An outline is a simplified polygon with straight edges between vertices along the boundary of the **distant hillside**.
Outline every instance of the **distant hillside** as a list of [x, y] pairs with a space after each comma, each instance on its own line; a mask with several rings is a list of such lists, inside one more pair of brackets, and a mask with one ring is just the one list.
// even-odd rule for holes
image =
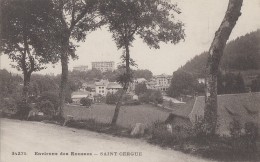
[[[222, 71], [236, 72], [251, 71], [255, 72], [259, 74], [260, 72], [260, 29], [258, 29], [258, 30], [237, 38], [237, 39], [230, 41], [226, 46], [223, 57], [222, 58], [220, 67]], [[183, 70], [189, 72], [198, 76], [203, 76], [204, 71], [207, 61], [207, 52], [204, 52], [199, 55], [196, 56], [185, 64], [185, 65], [178, 69], [179, 70]]]

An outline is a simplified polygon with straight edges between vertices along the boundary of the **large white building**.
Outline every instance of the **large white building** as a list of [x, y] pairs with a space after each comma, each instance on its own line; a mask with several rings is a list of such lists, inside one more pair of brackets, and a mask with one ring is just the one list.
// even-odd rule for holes
[[101, 72], [110, 71], [114, 71], [115, 69], [115, 63], [113, 61], [109, 61], [105, 62], [101, 61], [103, 62], [92, 62], [92, 69], [97, 69], [101, 71]]
[[158, 75], [154, 77], [155, 83], [156, 81], [156, 89], [158, 89], [162, 91], [167, 91], [171, 83], [172, 76], [171, 75], [161, 74], [162, 75]]
[[122, 87], [119, 83], [115, 82], [110, 82], [107, 80], [100, 80], [99, 82], [95, 82], [95, 90], [96, 94], [99, 94], [103, 96], [107, 95], [108, 91], [110, 93], [115, 93], [120, 89], [122, 89]]
[[80, 65], [82, 66], [77, 66], [73, 67], [73, 71], [79, 71], [84, 72], [88, 71], [88, 66], [84, 65]]

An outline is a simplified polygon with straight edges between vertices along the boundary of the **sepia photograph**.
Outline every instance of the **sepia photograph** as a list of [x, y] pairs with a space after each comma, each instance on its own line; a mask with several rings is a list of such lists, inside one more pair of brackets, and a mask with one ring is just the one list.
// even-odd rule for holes
[[221, 162], [256, 162], [260, 160], [260, 0], [60, 0], [0, 0], [0, 162]]

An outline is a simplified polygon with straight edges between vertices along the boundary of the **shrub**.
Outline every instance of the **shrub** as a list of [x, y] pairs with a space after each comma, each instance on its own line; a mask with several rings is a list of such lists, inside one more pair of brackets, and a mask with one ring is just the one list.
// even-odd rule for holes
[[161, 92], [158, 90], [153, 90], [147, 93], [150, 93], [149, 99], [151, 103], [152, 102], [158, 104], [164, 103], [163, 102], [163, 98]]
[[55, 111], [58, 109], [59, 105], [59, 97], [57, 93], [53, 92], [45, 91], [47, 92], [43, 92], [37, 100], [37, 105], [41, 104], [39, 103], [50, 101], [48, 102], [52, 103], [53, 107]]
[[107, 93], [106, 98], [106, 103], [109, 104], [116, 104], [117, 100], [117, 96], [115, 94], [111, 93]]
[[140, 102], [147, 103], [151, 102], [156, 104], [160, 104], [163, 103], [163, 97], [160, 91], [158, 90], [147, 90], [146, 93], [143, 93], [139, 95], [139, 98]]
[[177, 144], [177, 143], [181, 141], [174, 135], [167, 130], [167, 127], [165, 123], [163, 122], [158, 121], [154, 122], [150, 128], [150, 132], [151, 136], [150, 142], [158, 144], [164, 146], [169, 146]]
[[256, 124], [251, 122], [246, 122], [244, 128], [245, 132], [242, 131], [243, 128], [241, 124], [238, 120], [233, 120], [230, 124], [230, 132], [232, 144], [233, 151], [238, 152], [255, 152], [257, 149], [256, 143], [258, 136], [258, 128]]
[[140, 94], [138, 97], [140, 102], [145, 103], [149, 103], [149, 93], [142, 93], [144, 94]]
[[83, 106], [90, 107], [92, 103], [92, 100], [88, 98], [84, 97], [86, 98], [82, 98], [80, 101], [80, 102]]
[[257, 124], [251, 122], [247, 122], [246, 124], [245, 122], [245, 139], [247, 147], [246, 148], [254, 152], [257, 151], [256, 140], [257, 142], [258, 136], [258, 129]]
[[52, 103], [53, 102], [51, 102], [47, 100], [48, 101], [41, 101], [38, 106], [40, 110], [41, 111], [45, 114], [44, 115], [51, 117], [55, 115], [55, 111], [54, 106]]
[[22, 101], [17, 101], [17, 110], [16, 117], [20, 119], [27, 119], [29, 113], [31, 109], [32, 109], [30, 104], [26, 102]]

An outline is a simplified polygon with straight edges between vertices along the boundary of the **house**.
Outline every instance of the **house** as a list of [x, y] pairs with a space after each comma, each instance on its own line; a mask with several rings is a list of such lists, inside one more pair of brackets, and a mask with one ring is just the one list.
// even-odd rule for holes
[[95, 92], [95, 83], [93, 82], [84, 82], [81, 87], [80, 90], [81, 91], [86, 91]]
[[86, 97], [93, 99], [93, 94], [92, 96], [91, 92], [85, 91], [75, 91], [77, 92], [73, 92], [71, 95], [72, 102], [76, 104], [80, 104], [80, 100], [83, 98], [87, 98]]
[[95, 90], [96, 94], [101, 94], [99, 95], [105, 96], [107, 93], [107, 86], [109, 83], [109, 81], [107, 80], [101, 80], [97, 82], [95, 82]]
[[[234, 119], [240, 122], [242, 126], [247, 122], [252, 122], [258, 125], [260, 129], [260, 92], [255, 93], [250, 93], [230, 94], [218, 95], [218, 126], [217, 133], [221, 135], [229, 135], [229, 130], [230, 124]], [[199, 96], [194, 99], [175, 110], [170, 114], [166, 121], [167, 124], [171, 124], [174, 129], [180, 125], [187, 128], [195, 124], [196, 120], [204, 116], [205, 98], [204, 96]]]
[[106, 88], [107, 94], [108, 92], [111, 93], [115, 93], [119, 90], [123, 88], [119, 83], [115, 82], [109, 82]]

